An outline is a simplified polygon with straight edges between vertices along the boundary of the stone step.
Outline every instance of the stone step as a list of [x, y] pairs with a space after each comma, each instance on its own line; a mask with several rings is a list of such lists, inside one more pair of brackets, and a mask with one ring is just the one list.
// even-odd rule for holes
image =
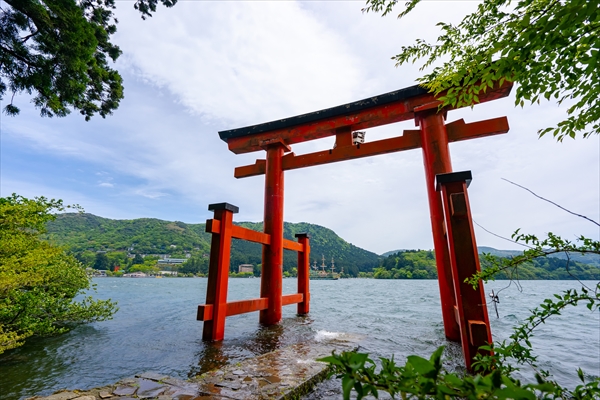
[[286, 347], [216, 370], [208, 372], [189, 380], [183, 380], [152, 372], [148, 372], [124, 379], [112, 385], [83, 391], [78, 390], [64, 391], [45, 397], [34, 397], [30, 400], [118, 400], [139, 399], [184, 400], [235, 399], [233, 400], [286, 399], [299, 398], [312, 390], [313, 386], [327, 377], [328, 365], [315, 360], [330, 355], [332, 351], [340, 352], [355, 350], [362, 337], [355, 335], [341, 334], [325, 339], [301, 343]]

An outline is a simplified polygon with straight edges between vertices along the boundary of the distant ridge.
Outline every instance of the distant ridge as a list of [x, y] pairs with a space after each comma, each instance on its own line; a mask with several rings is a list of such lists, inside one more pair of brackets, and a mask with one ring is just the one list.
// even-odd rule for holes
[[[517, 250], [501, 250], [485, 246], [478, 246], [478, 254], [486, 253], [501, 257], [513, 257], [521, 254], [524, 252]], [[600, 266], [600, 255], [596, 254], [587, 254], [569, 253], [570, 260], [593, 265]], [[406, 249], [401, 249], [397, 250], [389, 251], [380, 255], [380, 257], [386, 257], [393, 254], [406, 251]], [[548, 257], [551, 258], [556, 258], [565, 260], [567, 259], [567, 255], [563, 253], [556, 253]]]
[[[205, 224], [190, 224], [147, 218], [128, 220], [116, 220], [104, 218], [88, 213], [58, 213], [56, 220], [47, 224], [48, 232], [45, 239], [66, 247], [75, 254], [83, 255], [87, 252], [87, 257], [79, 257], [83, 260], [92, 257], [98, 252], [121, 252], [125, 254], [170, 254], [172, 258], [195, 257], [207, 258], [210, 251], [211, 235], [205, 232]], [[296, 242], [295, 233], [310, 233], [311, 263], [315, 261], [320, 265], [322, 256], [326, 259], [326, 264], [330, 266], [332, 257], [338, 270], [343, 267], [345, 272], [357, 276], [359, 271], [368, 272], [379, 265], [380, 257], [376, 254], [355, 246], [341, 238], [332, 230], [318, 225], [307, 223], [292, 223], [284, 222], [284, 237]], [[256, 265], [261, 263], [262, 245], [234, 239], [232, 243], [231, 262], [231, 270], [236, 270], [239, 264], [251, 264]], [[297, 266], [297, 254], [291, 251], [284, 251], [284, 270], [289, 271]], [[240, 222], [236, 224], [258, 231], [264, 230], [262, 223]]]

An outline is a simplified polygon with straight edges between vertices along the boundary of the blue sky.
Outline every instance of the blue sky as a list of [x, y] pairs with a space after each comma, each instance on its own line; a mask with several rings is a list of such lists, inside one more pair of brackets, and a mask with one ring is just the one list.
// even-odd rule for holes
[[[413, 85], [420, 73], [417, 64], [395, 68], [391, 57], [416, 38], [435, 39], [437, 21], [456, 21], [476, 6], [476, 2], [434, 1], [424, 3], [414, 15], [402, 20], [361, 13], [361, 1], [211, 2], [185, 1], [168, 10], [161, 7], [152, 19], [142, 21], [130, 2], [118, 2], [119, 27], [114, 40], [124, 51], [116, 66], [124, 78], [125, 98], [114, 115], [86, 122], [76, 111], [65, 118], [42, 118], [23, 94], [15, 101], [22, 111], [18, 117], [0, 116], [0, 192], [3, 197], [15, 192], [30, 197], [43, 195], [82, 205], [87, 212], [109, 218], [128, 219], [146, 217], [197, 223], [211, 217], [207, 204], [226, 201], [241, 207], [237, 221], [258, 221], [262, 219], [263, 177], [235, 180], [233, 168], [252, 163], [265, 154], [233, 155], [219, 138], [217, 132], [322, 109]], [[517, 228], [541, 235], [550, 230], [571, 239], [580, 233], [599, 239], [597, 227], [543, 202], [502, 180], [507, 178], [586, 216], [599, 220], [600, 144], [598, 137], [556, 143], [551, 137], [537, 138], [536, 131], [564, 118], [564, 109], [550, 103], [515, 109], [513, 97], [449, 113], [448, 122], [463, 118], [468, 122], [507, 115], [512, 130], [508, 134], [450, 145], [454, 170], [472, 170], [474, 178], [469, 191], [475, 221], [491, 231], [507, 237]], [[285, 220], [293, 222], [308, 222], [327, 226], [351, 243], [378, 253], [400, 248], [432, 248], [421, 152], [412, 151], [286, 172]], [[399, 135], [402, 129], [415, 129], [411, 120], [367, 131], [367, 140]], [[501, 248], [519, 247], [476, 228], [478, 244]], [[296, 154], [331, 148], [333, 139], [292, 146]]]

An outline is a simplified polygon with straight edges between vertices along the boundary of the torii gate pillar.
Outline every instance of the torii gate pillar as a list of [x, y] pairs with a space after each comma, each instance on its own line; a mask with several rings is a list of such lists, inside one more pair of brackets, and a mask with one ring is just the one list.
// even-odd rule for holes
[[415, 122], [420, 128], [420, 134], [429, 204], [438, 278], [445, 335], [449, 340], [460, 341], [460, 330], [456, 320], [454, 311], [455, 299], [449, 253], [445, 228], [445, 223], [441, 195], [436, 189], [435, 179], [437, 174], [448, 173], [452, 171], [445, 120], [445, 113], [438, 112], [437, 106], [433, 108], [415, 113]]
[[261, 282], [261, 289], [260, 294], [261, 298], [268, 298], [268, 308], [260, 311], [259, 322], [266, 325], [273, 325], [280, 321], [282, 316], [282, 294], [283, 260], [284, 190], [284, 173], [282, 167], [282, 158], [286, 150], [290, 151], [290, 147], [279, 141], [265, 146], [266, 154], [264, 217], [264, 233], [270, 235], [271, 241], [269, 245], [263, 246]]

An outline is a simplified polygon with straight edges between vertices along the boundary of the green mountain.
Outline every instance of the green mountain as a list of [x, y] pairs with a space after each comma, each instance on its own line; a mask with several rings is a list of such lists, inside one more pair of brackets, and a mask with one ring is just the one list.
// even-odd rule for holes
[[[554, 257], [541, 257], [520, 265], [517, 270], [506, 270], [497, 274], [495, 279], [517, 279], [570, 280], [574, 279], [587, 280], [596, 280], [600, 278], [600, 270], [599, 265], [593, 262], [593, 257], [578, 257], [589, 262], [576, 261], [572, 255], [570, 260]], [[377, 279], [432, 279], [437, 278], [434, 251], [414, 250], [401, 250], [382, 259], [380, 267], [374, 269], [373, 277]], [[498, 250], [489, 248], [479, 248], [480, 253], [488, 253], [498, 257], [510, 258], [523, 252], [508, 250]], [[482, 269], [488, 267], [486, 260], [482, 258]]]
[[[482, 246], [478, 246], [478, 254], [486, 253], [500, 257], [513, 257], [522, 254], [522, 251], [516, 250], [501, 250], [490, 247]], [[600, 267], [600, 255], [596, 254], [569, 254], [569, 259], [576, 262], [593, 265], [593, 266]], [[399, 253], [406, 252], [406, 249], [387, 251], [379, 256], [383, 258]], [[567, 260], [567, 255], [563, 253], [557, 253], [552, 255], [548, 258], [556, 258], [564, 260]]]
[[[580, 263], [594, 265], [592, 266], [600, 267], [600, 254], [588, 254], [570, 253], [567, 258], [567, 255], [563, 253], [555, 253], [547, 258], [557, 258], [563, 260], [569, 260]], [[479, 246], [478, 249], [479, 253], [488, 253], [500, 257], [513, 257], [522, 254], [522, 251], [516, 250], [498, 250], [494, 248], [482, 246]]]
[[[200, 264], [205, 265], [208, 261], [207, 257], [210, 252], [211, 235], [205, 232], [205, 224], [188, 224], [178, 221], [174, 222], [155, 219], [114, 220], [83, 213], [67, 213], [57, 215], [57, 219], [47, 224], [48, 232], [44, 239], [67, 248], [74, 253], [84, 262], [89, 264], [97, 252], [103, 252], [129, 254], [169, 254], [173, 257], [184, 257], [188, 254]], [[357, 276], [360, 271], [367, 272], [378, 266], [379, 262], [378, 255], [355, 246], [342, 239], [330, 229], [317, 225], [306, 223], [284, 223], [284, 237], [295, 241], [295, 233], [309, 232], [311, 249], [311, 260], [317, 260], [318, 265], [323, 255], [328, 265], [334, 259], [337, 269], [344, 267], [344, 272]], [[239, 264], [261, 264], [262, 245], [234, 239], [232, 245], [230, 271], [236, 271]], [[284, 270], [289, 271], [297, 266], [297, 256], [295, 252], [285, 250], [284, 255]], [[237, 224], [258, 231], [262, 231], [262, 223], [242, 222]]]

